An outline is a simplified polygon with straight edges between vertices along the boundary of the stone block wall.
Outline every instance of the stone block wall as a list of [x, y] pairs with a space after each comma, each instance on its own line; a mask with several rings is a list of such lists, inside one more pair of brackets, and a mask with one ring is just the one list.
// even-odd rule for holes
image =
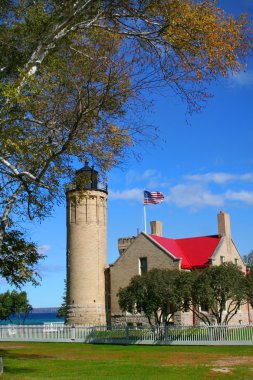
[[89, 190], [82, 194], [78, 191], [71, 191], [67, 193], [67, 282], [68, 308], [67, 323], [72, 324], [106, 324], [105, 301], [105, 276], [104, 272], [106, 267], [106, 251], [107, 229], [107, 192], [96, 190]]
[[141, 233], [130, 246], [125, 253], [122, 254], [114, 264], [115, 265], [110, 266], [111, 286], [111, 313], [112, 317], [115, 315], [120, 316], [122, 313], [118, 304], [117, 294], [120, 287], [127, 287], [132, 277], [140, 274], [139, 259], [145, 257], [147, 258], [147, 271], [154, 268], [163, 269], [180, 269], [180, 260], [175, 260], [149, 239], [145, 233]]

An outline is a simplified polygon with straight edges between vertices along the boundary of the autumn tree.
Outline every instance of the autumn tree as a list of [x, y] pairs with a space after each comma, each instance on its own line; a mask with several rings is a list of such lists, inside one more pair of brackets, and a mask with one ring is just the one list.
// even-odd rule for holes
[[[186, 274], [177, 270], [169, 270], [153, 269], [141, 276], [137, 275], [132, 278], [128, 286], [119, 290], [118, 295], [119, 305], [122, 311], [126, 311], [133, 314], [140, 313], [144, 314], [151, 326], [158, 325], [162, 323], [168, 324], [169, 322], [173, 321], [173, 317], [177, 311], [186, 311], [189, 309], [189, 305], [191, 298], [187, 296], [188, 289], [192, 289], [188, 286], [190, 282], [186, 280]], [[179, 283], [184, 286], [178, 286]]]
[[136, 0], [83, 0], [69, 1], [41, 0], [1, 1], [0, 8], [0, 157], [0, 247], [4, 236], [16, 214], [21, 218], [41, 218], [49, 214], [55, 201], [60, 201], [63, 195], [65, 183], [71, 180], [77, 163], [82, 163], [87, 158], [91, 158], [104, 172], [120, 162], [128, 148], [134, 145], [139, 135], [143, 137], [144, 130], [135, 123], [126, 121], [127, 110], [132, 109], [136, 101], [143, 98], [143, 89], [153, 89], [167, 86], [187, 102], [190, 110], [199, 108], [208, 95], [206, 85], [220, 75], [225, 76], [240, 69], [251, 45], [249, 21], [246, 16], [240, 16], [237, 20], [226, 14], [211, 0], [202, 1], [184, 0]]
[[205, 269], [198, 275], [193, 284], [191, 291], [192, 302], [191, 309], [196, 315], [201, 320], [205, 323], [210, 325], [214, 323], [221, 324], [227, 324], [239, 310], [240, 306], [247, 302], [247, 288], [245, 275], [237, 265], [228, 262], [218, 266], [212, 266]]
[[0, 294], [0, 320], [9, 320], [12, 324], [14, 318], [18, 318], [18, 324], [24, 324], [25, 320], [30, 312], [32, 311], [32, 307], [29, 303], [26, 292], [22, 291], [20, 293], [14, 290], [12, 292], [8, 291], [4, 293]]

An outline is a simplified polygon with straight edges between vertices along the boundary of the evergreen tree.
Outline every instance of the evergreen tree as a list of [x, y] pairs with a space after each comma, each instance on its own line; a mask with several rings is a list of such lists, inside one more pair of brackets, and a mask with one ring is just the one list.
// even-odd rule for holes
[[64, 292], [61, 306], [60, 307], [57, 312], [57, 316], [58, 318], [62, 318], [62, 317], [66, 318], [67, 312], [67, 295], [66, 280], [64, 280]]

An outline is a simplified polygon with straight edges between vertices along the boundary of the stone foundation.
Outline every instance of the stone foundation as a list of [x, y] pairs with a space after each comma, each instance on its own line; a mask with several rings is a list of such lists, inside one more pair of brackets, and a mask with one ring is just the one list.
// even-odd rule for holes
[[105, 306], [101, 304], [99, 306], [98, 304], [93, 306], [93, 305], [88, 304], [86, 305], [81, 305], [83, 306], [75, 305], [71, 305], [68, 309], [67, 316], [66, 321], [67, 319], [67, 324], [76, 325], [106, 325], [106, 321]]

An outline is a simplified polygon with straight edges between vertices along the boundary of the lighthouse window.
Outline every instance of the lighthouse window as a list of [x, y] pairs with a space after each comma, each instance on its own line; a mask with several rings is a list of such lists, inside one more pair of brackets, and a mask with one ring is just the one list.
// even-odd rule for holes
[[70, 206], [70, 223], [76, 223], [76, 203], [73, 201], [71, 201]]
[[143, 257], [139, 258], [139, 274], [141, 275], [147, 272], [147, 257]]

